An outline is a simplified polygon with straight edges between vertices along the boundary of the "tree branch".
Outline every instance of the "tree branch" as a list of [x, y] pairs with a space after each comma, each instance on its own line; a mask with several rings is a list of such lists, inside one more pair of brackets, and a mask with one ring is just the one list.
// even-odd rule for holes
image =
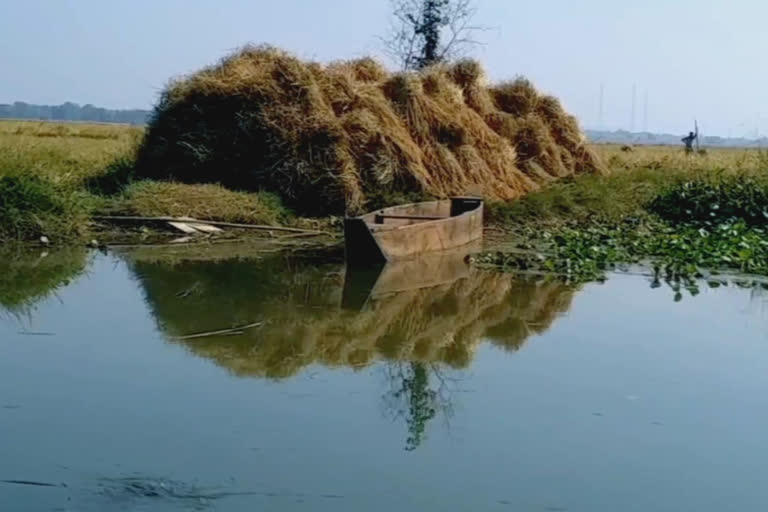
[[437, 61], [447, 60], [465, 54], [470, 47], [481, 45], [474, 37], [477, 32], [487, 30], [489, 28], [471, 23], [477, 11], [473, 0], [390, 0], [392, 7], [392, 20], [389, 35], [380, 39], [388, 56], [400, 64], [403, 70], [416, 69]]

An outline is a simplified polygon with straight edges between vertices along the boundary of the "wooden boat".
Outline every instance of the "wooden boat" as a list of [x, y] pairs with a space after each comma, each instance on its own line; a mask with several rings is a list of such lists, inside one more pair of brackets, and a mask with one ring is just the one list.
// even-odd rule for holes
[[427, 253], [456, 249], [482, 238], [483, 230], [483, 200], [476, 197], [453, 197], [452, 199], [403, 205], [383, 209], [357, 217], [346, 217], [344, 225], [346, 259], [348, 265], [361, 265], [406, 259]]

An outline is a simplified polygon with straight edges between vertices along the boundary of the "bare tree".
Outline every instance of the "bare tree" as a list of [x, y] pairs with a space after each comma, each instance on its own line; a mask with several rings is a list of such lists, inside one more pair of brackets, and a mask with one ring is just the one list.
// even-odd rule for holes
[[438, 62], [462, 56], [469, 48], [481, 44], [475, 38], [476, 33], [487, 28], [472, 23], [477, 10], [472, 0], [391, 0], [393, 15], [392, 24], [389, 36], [382, 38], [385, 50], [393, 60], [401, 64], [404, 70], [419, 69]]

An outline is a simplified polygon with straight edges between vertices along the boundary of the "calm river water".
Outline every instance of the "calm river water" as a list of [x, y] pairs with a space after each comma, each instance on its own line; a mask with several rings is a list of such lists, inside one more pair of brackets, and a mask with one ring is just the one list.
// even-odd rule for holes
[[651, 288], [649, 278], [617, 274], [603, 284], [580, 286], [478, 271], [450, 262], [350, 276], [339, 262], [276, 254], [211, 260], [153, 254], [93, 255], [77, 252], [4, 258], [0, 268], [0, 441], [0, 511], [54, 511], [462, 511], [587, 512], [768, 510], [768, 299], [753, 290], [708, 286], [676, 303], [670, 287]]

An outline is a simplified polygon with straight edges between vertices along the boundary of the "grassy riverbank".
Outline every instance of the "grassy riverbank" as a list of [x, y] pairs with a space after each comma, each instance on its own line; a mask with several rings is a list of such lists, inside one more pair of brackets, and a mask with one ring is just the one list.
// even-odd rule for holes
[[122, 126], [0, 121], [0, 240], [26, 240], [45, 235], [57, 240], [69, 240], [81, 236], [85, 229], [92, 203], [84, 185], [88, 179], [105, 171], [113, 159], [120, 155], [128, 154], [140, 135], [141, 131]]
[[[619, 146], [601, 145], [594, 148], [610, 168], [610, 176], [586, 175], [556, 181], [516, 202], [488, 204], [488, 224], [504, 232], [499, 250], [481, 255], [478, 262], [503, 268], [555, 272], [574, 280], [594, 280], [614, 266], [642, 261], [658, 267], [660, 276], [678, 280], [702, 274], [704, 270], [723, 269], [768, 275], [768, 235], [762, 226], [768, 214], [768, 153], [757, 150], [717, 149], [702, 155], [685, 155], [679, 148], [643, 147], [624, 152]], [[130, 166], [143, 129], [127, 126], [0, 121], [0, 238], [3, 242], [35, 240], [44, 235], [56, 244], [80, 244], [101, 234], [92, 219], [97, 214], [148, 216], [184, 216], [241, 223], [294, 225], [302, 223], [273, 194], [232, 191], [216, 184], [194, 185], [133, 179]]]
[[292, 223], [292, 215], [280, 205], [280, 201], [271, 194], [235, 192], [216, 185], [188, 185], [132, 179], [131, 166], [136, 148], [144, 129], [124, 125], [68, 124], [15, 121], [0, 121], [0, 242], [36, 240], [45, 235], [53, 244], [78, 243], [91, 238], [97, 229], [90, 220], [96, 214], [154, 216], [160, 215], [190, 216], [202, 219], [261, 224]]
[[626, 156], [620, 155], [617, 148], [603, 148], [603, 152], [615, 152], [611, 177], [587, 176], [554, 184], [546, 189], [529, 195], [516, 203], [490, 205], [491, 221], [507, 231], [499, 250], [485, 253], [477, 257], [478, 263], [515, 271], [554, 272], [574, 281], [600, 280], [608, 270], [640, 262], [653, 268], [658, 278], [693, 288], [693, 279], [722, 272], [768, 275], [768, 230], [764, 227], [768, 218], [768, 156], [758, 151], [719, 150], [703, 157], [679, 155], [666, 148], [645, 148]]

